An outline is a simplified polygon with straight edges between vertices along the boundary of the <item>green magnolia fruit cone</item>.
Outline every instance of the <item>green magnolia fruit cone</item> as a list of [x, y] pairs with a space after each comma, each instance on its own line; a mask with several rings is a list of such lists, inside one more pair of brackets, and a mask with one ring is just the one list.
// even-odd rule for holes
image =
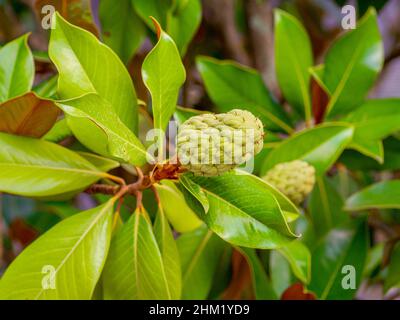
[[303, 161], [299, 160], [288, 162], [280, 163], [267, 172], [263, 179], [274, 186], [288, 197], [294, 204], [300, 204], [312, 190], [315, 183], [315, 171], [314, 167]]
[[206, 176], [214, 176], [219, 175], [232, 169], [245, 162], [261, 151], [263, 147], [263, 138], [264, 134], [262, 122], [250, 112], [238, 109], [235, 109], [227, 113], [217, 114], [204, 114], [192, 117], [183, 123], [179, 128], [177, 140], [177, 144], [178, 158], [183, 167], [197, 175]]

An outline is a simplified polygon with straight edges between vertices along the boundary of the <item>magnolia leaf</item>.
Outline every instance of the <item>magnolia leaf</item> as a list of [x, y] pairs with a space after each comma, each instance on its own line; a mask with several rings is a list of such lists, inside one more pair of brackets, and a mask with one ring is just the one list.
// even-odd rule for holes
[[400, 272], [399, 274], [400, 266], [400, 243], [397, 243], [394, 248], [391, 255], [390, 259], [390, 263], [388, 269], [388, 274], [385, 280], [384, 285], [385, 292], [389, 290], [390, 288], [395, 287], [400, 287]]
[[294, 274], [304, 283], [309, 283], [311, 276], [311, 254], [308, 248], [301, 242], [298, 239], [297, 241], [293, 241], [279, 249], [279, 251], [288, 261], [292, 269]]
[[55, 75], [43, 81], [33, 88], [32, 91], [36, 93], [39, 97], [47, 99], [55, 99], [57, 95], [57, 91], [58, 75]]
[[194, 196], [202, 205], [205, 212], [206, 213], [208, 212], [209, 208], [209, 204], [207, 196], [200, 186], [196, 184], [190, 179], [186, 176], [182, 174], [179, 178], [179, 180], [182, 186]]
[[400, 130], [400, 99], [373, 99], [366, 102], [345, 118], [344, 121], [351, 123], [355, 129], [352, 143], [351, 143], [350, 147], [376, 160], [381, 163], [383, 163], [383, 148], [381, 140]]
[[55, 144], [46, 141], [0, 133], [0, 150], [5, 151], [0, 153], [0, 191], [26, 196], [52, 196], [74, 191], [78, 192], [100, 179], [109, 177], [109, 175], [99, 170], [89, 162], [74, 152]]
[[142, 66], [142, 76], [145, 84], [151, 94], [152, 100], [152, 106], [154, 121], [154, 128], [165, 131], [168, 123], [175, 110], [178, 97], [179, 90], [185, 80], [186, 76], [185, 70], [183, 65], [177, 48], [171, 37], [161, 29], [161, 27], [155, 19], [153, 19], [156, 29], [158, 37], [158, 42], [146, 57]]
[[13, 262], [7, 269], [0, 282], [0, 299], [37, 300], [67, 299], [71, 300], [78, 299], [90, 299], [100, 276], [107, 254], [110, 240], [113, 208], [116, 198], [114, 198], [103, 205], [75, 215], [62, 221], [26, 248]]
[[285, 290], [292, 284], [292, 274], [290, 265], [287, 259], [277, 250], [272, 250], [269, 255], [269, 272], [271, 279], [272, 285], [277, 295], [280, 297]]
[[[162, 237], [159, 233], [158, 239], [154, 234], [153, 229], [149, 217], [143, 208], [139, 207], [136, 211], [124, 225], [120, 227], [112, 240], [106, 263], [103, 272], [103, 291], [105, 299], [129, 300], [144, 299], [179, 299], [179, 282], [175, 282], [178, 275], [174, 274], [171, 279], [171, 273], [176, 271], [176, 265], [171, 265], [171, 256], [166, 257], [166, 250], [163, 243], [161, 251], [157, 241], [161, 241]], [[157, 226], [158, 232], [160, 232], [160, 226]]]
[[80, 142], [92, 150], [104, 156], [111, 156], [129, 163], [140, 166], [146, 163], [147, 159], [151, 160], [151, 156], [146, 151], [139, 139], [130, 131], [118, 117], [107, 101], [106, 101], [96, 94], [89, 94], [75, 99], [57, 102], [57, 104], [67, 115], [67, 119], [68, 125]]
[[289, 243], [295, 236], [290, 229], [284, 216], [280, 205], [270, 188], [260, 180], [248, 174], [243, 174], [234, 171], [221, 176], [206, 178], [187, 175], [193, 182], [199, 185], [208, 198], [209, 206], [209, 211], [205, 213], [203, 207], [198, 201], [190, 192], [183, 190], [186, 198], [190, 206], [204, 221], [210, 229], [226, 241], [234, 245], [253, 248], [268, 249], [278, 248]]
[[391, 208], [400, 208], [400, 180], [392, 180], [390, 181], [385, 181], [374, 184], [354, 194], [347, 199], [345, 205], [345, 209], [351, 211], [358, 210], [362, 210], [376, 208], [384, 209]]
[[[334, 229], [327, 234], [318, 244], [312, 253], [312, 265], [311, 280], [309, 289], [316, 293], [320, 299], [352, 299], [359, 287], [366, 260], [369, 244], [369, 237], [367, 225], [364, 221], [355, 224], [355, 226], [346, 228]], [[343, 283], [350, 286], [344, 288]]]
[[137, 128], [138, 121], [137, 116], [137, 100], [132, 81], [128, 72], [123, 64], [115, 53], [109, 48], [100, 42], [95, 36], [88, 32], [67, 22], [57, 13], [53, 19], [53, 28], [51, 34], [49, 46], [49, 56], [57, 68], [59, 73], [58, 86], [58, 94], [61, 99], [70, 99], [78, 97], [88, 93], [96, 93], [107, 102], [126, 126], [135, 132]]
[[159, 206], [154, 225], [154, 232], [159, 248], [162, 258], [164, 266], [166, 279], [167, 279], [168, 285], [171, 291], [171, 299], [179, 299], [181, 295], [182, 283], [182, 277], [179, 253], [178, 251], [176, 242], [173, 235], [164, 211], [163, 207], [160, 203]]
[[226, 245], [223, 241], [204, 225], [189, 233], [185, 233], [178, 238], [177, 242], [182, 268], [182, 280], [183, 284], [182, 299], [206, 299], [211, 288], [213, 279], [219, 263], [222, 254]]
[[292, 107], [302, 115], [305, 115], [306, 121], [311, 121], [311, 116], [310, 79], [310, 74], [308, 70], [312, 65], [313, 61], [311, 43], [307, 33], [305, 29], [295, 17], [281, 10], [275, 10], [275, 54], [277, 78], [284, 95]]
[[163, 207], [166, 215], [168, 219], [176, 231], [182, 233], [189, 232], [199, 227], [203, 223], [196, 215], [193, 211], [187, 204], [184, 197], [181, 192], [176, 186], [174, 182], [168, 180], [164, 180], [160, 183], [155, 185], [159, 195], [161, 204]]
[[145, 38], [146, 34], [145, 26], [133, 9], [133, 1], [127, 0], [120, 1], [110, 0], [101, 0], [99, 7], [99, 15], [102, 28], [102, 32], [104, 43], [114, 50], [125, 64], [128, 63]]
[[0, 104], [0, 131], [2, 132], [31, 137], [41, 137], [47, 133], [52, 127], [56, 121], [60, 111], [54, 103], [53, 101], [42, 99], [32, 92], [30, 92], [20, 96], [16, 97]]
[[69, 127], [68, 126], [66, 118], [63, 118], [55, 123], [53, 127], [48, 131], [46, 135], [42, 136], [44, 140], [57, 143], [73, 135], [73, 133]]
[[34, 78], [34, 62], [32, 53], [28, 46], [28, 33], [8, 43], [0, 49], [0, 103], [28, 92], [32, 86]]
[[150, 17], [154, 17], [164, 29], [167, 27], [168, 13], [172, 5], [173, 0], [165, 0], [161, 1], [157, 0], [131, 0], [133, 5], [135, 9], [138, 14], [143, 20], [152, 30], [156, 30], [157, 26], [152, 23]]
[[98, 155], [86, 152], [77, 152], [79, 155], [88, 161], [99, 170], [105, 172], [109, 171], [116, 168], [120, 166], [120, 163], [111, 159], [99, 156]]
[[200, 56], [196, 59], [197, 67], [203, 79], [207, 92], [212, 100], [221, 112], [226, 112], [236, 108], [246, 109], [261, 119], [265, 127], [275, 130], [279, 129], [288, 132], [294, 131], [289, 125], [289, 121], [282, 107], [277, 104], [273, 99], [265, 86], [261, 76], [256, 70], [243, 66], [231, 61], [220, 61], [212, 58]]
[[269, 154], [265, 161], [261, 171], [263, 175], [278, 163], [287, 162], [298, 159], [303, 160], [314, 166], [318, 175], [321, 175], [331, 167], [351, 140], [353, 133], [353, 128], [348, 125], [339, 123], [331, 124], [325, 124], [309, 129], [305, 129], [285, 140]]
[[324, 235], [334, 228], [349, 221], [349, 215], [342, 209], [344, 202], [342, 197], [330, 181], [325, 177], [318, 177], [316, 180], [316, 184], [311, 194], [309, 204], [309, 211], [315, 234], [319, 237]]
[[200, 0], [179, 0], [175, 1], [175, 8], [169, 11], [167, 31], [171, 36], [174, 40], [176, 44], [179, 49], [181, 56], [185, 55], [187, 48], [190, 42], [197, 30], [201, 22], [202, 15], [202, 11], [201, 4]]
[[256, 253], [255, 249], [245, 248], [237, 248], [240, 252], [245, 258], [250, 268], [252, 276], [252, 280], [256, 298], [258, 300], [276, 300], [277, 296], [272, 285], [271, 281], [267, 275], [263, 266], [261, 262]]
[[359, 22], [357, 28], [348, 32], [334, 43], [327, 53], [325, 61], [324, 76], [324, 82], [326, 86], [332, 94], [327, 107], [326, 115], [330, 117], [350, 112], [361, 104], [376, 78], [382, 67], [384, 58], [382, 41], [378, 26], [376, 10], [371, 8]]

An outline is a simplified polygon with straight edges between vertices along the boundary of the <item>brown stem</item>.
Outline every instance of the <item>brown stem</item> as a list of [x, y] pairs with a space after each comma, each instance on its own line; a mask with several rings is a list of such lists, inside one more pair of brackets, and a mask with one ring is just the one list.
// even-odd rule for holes
[[143, 209], [143, 195], [142, 191], [136, 191], [136, 208], [140, 210], [141, 209]]

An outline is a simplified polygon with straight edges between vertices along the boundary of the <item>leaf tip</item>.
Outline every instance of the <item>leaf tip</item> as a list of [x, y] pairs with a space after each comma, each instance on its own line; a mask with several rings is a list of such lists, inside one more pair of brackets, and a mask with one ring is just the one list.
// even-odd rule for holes
[[150, 16], [150, 18], [152, 21], [155, 27], [157, 35], [157, 38], [160, 38], [160, 34], [161, 36], [162, 29], [158, 21], [152, 16]]

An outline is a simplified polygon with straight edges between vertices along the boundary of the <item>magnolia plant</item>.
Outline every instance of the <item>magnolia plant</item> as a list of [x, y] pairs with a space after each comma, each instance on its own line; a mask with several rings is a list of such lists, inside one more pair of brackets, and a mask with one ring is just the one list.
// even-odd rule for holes
[[[4, 201], [33, 199], [43, 207], [56, 210], [57, 220], [44, 223], [43, 234], [22, 250], [6, 269], [0, 280], [0, 299], [209, 299], [230, 298], [232, 290], [239, 290], [244, 298], [279, 299], [299, 287], [298, 296], [316, 299], [353, 299], [363, 279], [383, 281], [385, 291], [400, 284], [400, 256], [399, 235], [392, 226], [400, 200], [400, 181], [390, 175], [381, 181], [380, 171], [399, 168], [398, 152], [400, 143], [395, 134], [400, 128], [400, 102], [396, 99], [369, 100], [367, 96], [383, 65], [383, 48], [375, 10], [370, 8], [354, 29], [339, 36], [327, 51], [323, 64], [315, 65], [308, 33], [297, 18], [281, 10], [275, 10], [275, 69], [282, 96], [280, 100], [269, 92], [257, 71], [233, 62], [202, 56], [196, 57], [196, 64], [215, 112], [177, 106], [180, 89], [185, 82], [186, 72], [181, 59], [200, 22], [200, 2], [187, 0], [167, 18], [148, 11], [144, 1], [135, 1], [135, 21], [155, 32], [155, 44], [141, 65], [141, 76], [151, 98], [146, 102], [138, 99], [130, 74], [125, 66], [141, 42], [141, 28], [124, 48], [117, 37], [124, 29], [116, 30], [108, 15], [110, 8], [120, 11], [121, 17], [128, 13], [123, 1], [101, 1], [100, 18], [104, 30], [112, 29], [111, 36], [105, 32], [100, 36], [70, 23], [57, 13], [53, 16], [47, 55], [57, 70], [57, 74], [33, 87], [34, 59], [25, 34], [0, 48], [0, 188]], [[386, 244], [371, 238], [371, 231], [378, 224], [387, 233]], [[250, 274], [250, 293], [236, 283], [241, 272]], [[70, 200], [86, 198], [84, 211], [78, 212]], [[179, 124], [177, 133], [164, 135], [173, 119]], [[327, 104], [323, 106], [313, 102], [316, 94], [326, 96]], [[324, 112], [317, 118], [315, 107]], [[238, 269], [241, 261], [248, 267]]]

